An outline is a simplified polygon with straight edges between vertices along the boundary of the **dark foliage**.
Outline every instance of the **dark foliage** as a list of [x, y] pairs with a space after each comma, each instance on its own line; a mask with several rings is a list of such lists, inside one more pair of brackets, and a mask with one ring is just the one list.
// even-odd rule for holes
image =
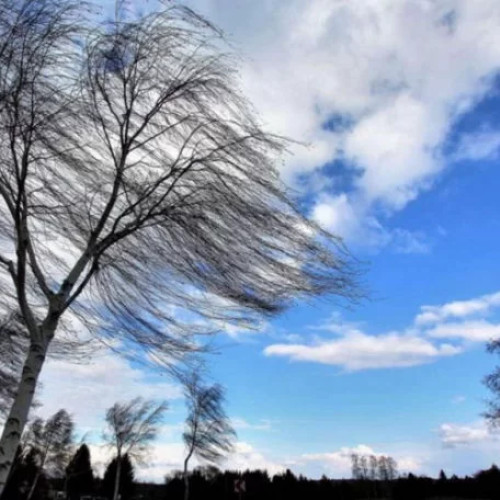
[[48, 487], [47, 478], [43, 473], [39, 474], [40, 471], [38, 463], [38, 451], [32, 448], [27, 453], [20, 447], [18, 447], [15, 460], [1, 500], [25, 500], [37, 475], [38, 479], [32, 495], [32, 500], [43, 500], [47, 497]]
[[[272, 478], [264, 471], [247, 471], [241, 474], [236, 472], [225, 472], [208, 478], [203, 472], [196, 468], [191, 475], [191, 500], [302, 500], [306, 499], [317, 500], [343, 500], [390, 499], [396, 500], [459, 499], [490, 500], [497, 499], [500, 488], [500, 471], [495, 465], [489, 469], [480, 472], [473, 477], [458, 478], [454, 476], [448, 479], [442, 475], [437, 479], [422, 476], [418, 477], [412, 474], [392, 480], [350, 479], [336, 480], [323, 477], [319, 480], [312, 480], [301, 476], [297, 477], [289, 470]], [[167, 478], [163, 500], [181, 500], [183, 493], [182, 478], [180, 474]], [[235, 489], [235, 481], [243, 479], [246, 490], [240, 494]]]
[[93, 472], [91, 467], [90, 452], [86, 444], [82, 444], [71, 460], [66, 470], [66, 489], [68, 496], [68, 500], [79, 500], [81, 495], [90, 494], [94, 491], [94, 479]]
[[[472, 477], [468, 476], [460, 478], [454, 475], [447, 478], [445, 474], [439, 474], [438, 479], [410, 474], [388, 481], [365, 479], [330, 479], [325, 476], [318, 480], [309, 479], [303, 476], [296, 476], [288, 470], [271, 478], [266, 471], [257, 470], [241, 472], [229, 471], [222, 472], [214, 467], [198, 467], [191, 472], [191, 500], [381, 500], [498, 500], [500, 488], [500, 469], [494, 465], [489, 469], [480, 471]], [[126, 481], [124, 478], [122, 500], [181, 500], [184, 494], [182, 471], [178, 471], [167, 476], [164, 484], [133, 483], [133, 468], [129, 460], [127, 465], [123, 465], [128, 471]], [[105, 498], [111, 498], [116, 461], [114, 459], [108, 467], [103, 480], [96, 480], [98, 494]], [[235, 489], [236, 481], [245, 483], [245, 491], [238, 493]], [[61, 490], [59, 482], [51, 479], [49, 483], [52, 490]], [[25, 498], [13, 495], [4, 498], [20, 500]], [[41, 500], [46, 498], [44, 492], [36, 498]]]
[[[129, 500], [133, 498], [134, 490], [134, 467], [127, 453], [121, 458], [121, 472], [120, 477], [119, 492], [121, 496], [121, 500]], [[113, 499], [114, 487], [116, 474], [117, 462], [115, 457], [109, 464], [105, 472], [102, 483], [101, 495], [108, 499]]]

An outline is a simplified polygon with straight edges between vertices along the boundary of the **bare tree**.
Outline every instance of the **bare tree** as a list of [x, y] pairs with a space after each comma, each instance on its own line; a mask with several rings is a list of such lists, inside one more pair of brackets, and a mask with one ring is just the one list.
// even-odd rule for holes
[[188, 414], [186, 420], [186, 427], [183, 437], [187, 450], [187, 454], [185, 458], [183, 474], [184, 482], [184, 500], [189, 500], [189, 482], [188, 465], [191, 458], [195, 456], [212, 464], [219, 462], [224, 456], [232, 450], [235, 433], [224, 410], [224, 392], [221, 386], [217, 384], [208, 386], [204, 385], [199, 374], [195, 372], [185, 380], [185, 395], [188, 408]]
[[[496, 429], [500, 427], [500, 368], [498, 365], [492, 373], [486, 376], [484, 380], [484, 385], [492, 392], [492, 398], [487, 401], [488, 409], [483, 414], [490, 426]], [[500, 353], [500, 340], [491, 340], [487, 346], [488, 352], [496, 354]]]
[[355, 275], [340, 241], [326, 233], [302, 215], [280, 181], [276, 163], [287, 142], [263, 131], [237, 87], [235, 60], [226, 54], [220, 32], [190, 9], [167, 5], [162, 11], [136, 19], [89, 25], [86, 21], [86, 5], [79, 0], [0, 0], [0, 137], [0, 270], [1, 312], [19, 310], [28, 339], [21, 375], [0, 441], [0, 490], [1, 494], [26, 421], [39, 376], [53, 339], [77, 330], [110, 341], [120, 352], [170, 365], [201, 348], [194, 335], [223, 329], [227, 322], [248, 324], [263, 315], [277, 314], [302, 297], [322, 295], [354, 297]]
[[155, 403], [154, 401], [136, 398], [128, 402], [122, 403], [116, 403], [106, 411], [106, 420], [109, 430], [105, 433], [104, 438], [116, 453], [116, 470], [113, 500], [117, 500], [119, 496], [119, 489], [122, 460], [125, 455], [140, 462], [145, 456], [152, 442], [156, 437], [159, 425], [167, 408], [166, 402]]
[[31, 499], [36, 488], [40, 476], [46, 467], [51, 475], [62, 475], [70, 457], [72, 451], [73, 437], [73, 422], [69, 414], [63, 408], [51, 417], [45, 421], [40, 418], [36, 418], [31, 424], [28, 431], [27, 442], [27, 446], [34, 451], [37, 459], [37, 471], [35, 475], [28, 494], [27, 500]]

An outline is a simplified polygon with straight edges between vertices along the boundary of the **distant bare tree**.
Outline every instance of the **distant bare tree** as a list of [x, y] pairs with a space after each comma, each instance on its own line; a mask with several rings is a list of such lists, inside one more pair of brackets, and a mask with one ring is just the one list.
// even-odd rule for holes
[[27, 446], [34, 451], [37, 461], [37, 471], [34, 478], [27, 496], [27, 500], [31, 499], [36, 488], [40, 476], [47, 466], [51, 475], [62, 475], [69, 460], [72, 449], [74, 424], [69, 414], [63, 408], [45, 421], [40, 418], [36, 418], [31, 424], [28, 431], [27, 442]]
[[116, 454], [116, 470], [113, 500], [117, 500], [119, 496], [119, 490], [122, 459], [127, 454], [131, 460], [141, 461], [144, 457], [157, 434], [159, 425], [167, 408], [167, 402], [158, 403], [140, 398], [136, 398], [128, 402], [122, 403], [116, 403], [106, 411], [106, 421], [108, 429], [104, 436], [105, 440], [114, 450]]
[[[490, 426], [497, 429], [500, 427], [500, 368], [498, 365], [492, 373], [486, 376], [484, 380], [484, 383], [491, 392], [493, 397], [487, 401], [488, 409], [483, 414]], [[487, 346], [488, 352], [495, 354], [500, 354], [500, 340], [496, 339], [489, 342]]]
[[357, 480], [361, 478], [361, 470], [359, 460], [360, 459], [359, 454], [355, 453], [351, 453], [350, 455], [351, 463], [351, 472], [352, 478]]
[[188, 412], [186, 420], [186, 427], [183, 437], [187, 450], [187, 454], [184, 461], [184, 500], [189, 500], [189, 479], [188, 468], [189, 460], [194, 456], [211, 464], [217, 463], [228, 453], [233, 449], [233, 441], [235, 437], [235, 433], [224, 410], [224, 392], [221, 386], [217, 384], [208, 386], [204, 385], [199, 374], [195, 371], [185, 382], [185, 394]]
[[28, 338], [21, 375], [0, 439], [0, 495], [4, 486], [25, 424], [39, 376], [54, 337], [70, 331], [87, 332], [113, 344], [120, 352], [169, 365], [202, 348], [193, 335], [220, 330], [228, 322], [248, 324], [263, 315], [279, 313], [302, 297], [324, 295], [352, 297], [355, 293], [353, 272], [342, 244], [303, 216], [280, 181], [276, 163], [287, 142], [263, 131], [237, 87], [235, 60], [227, 55], [219, 31], [191, 10], [167, 4], [162, 11], [136, 19], [89, 25], [86, 4], [78, 0], [0, 0], [0, 309], [0, 315], [19, 310]]

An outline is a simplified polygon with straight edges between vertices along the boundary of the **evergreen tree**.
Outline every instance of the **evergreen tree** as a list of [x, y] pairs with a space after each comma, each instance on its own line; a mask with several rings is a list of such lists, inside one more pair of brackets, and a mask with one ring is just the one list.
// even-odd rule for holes
[[35, 478], [38, 477], [35, 487], [31, 494], [32, 500], [40, 500], [46, 498], [47, 488], [47, 483], [46, 478], [40, 468], [38, 457], [39, 457], [39, 451], [33, 447], [26, 453], [19, 445], [16, 455], [2, 498], [8, 500], [25, 500], [30, 491]]
[[88, 447], [86, 444], [82, 444], [71, 460], [66, 470], [66, 489], [69, 500], [79, 500], [80, 496], [86, 494], [91, 494], [94, 489], [94, 478], [91, 466], [90, 452]]
[[[127, 453], [121, 459], [121, 470], [119, 488], [120, 500], [128, 500], [132, 498], [134, 487], [134, 467]], [[115, 457], [109, 464], [105, 472], [102, 484], [102, 494], [107, 498], [111, 500], [113, 496], [117, 465], [117, 460]]]

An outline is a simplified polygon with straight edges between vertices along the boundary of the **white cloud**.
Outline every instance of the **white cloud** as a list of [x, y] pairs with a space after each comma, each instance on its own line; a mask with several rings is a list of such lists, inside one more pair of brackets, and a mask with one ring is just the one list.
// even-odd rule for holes
[[426, 305], [421, 307], [421, 311], [415, 319], [415, 323], [421, 326], [440, 322], [452, 318], [465, 318], [474, 315], [483, 315], [488, 313], [493, 309], [500, 306], [500, 291], [495, 293], [484, 295], [477, 298], [461, 301], [455, 301], [436, 306]]
[[[253, 470], [257, 469], [266, 470], [272, 475], [280, 473], [284, 471], [285, 467], [281, 464], [271, 459], [248, 442], [239, 441], [235, 443], [233, 453], [229, 454], [223, 462], [218, 466], [224, 470], [239, 470], [243, 471], [248, 469]], [[167, 473], [176, 470], [182, 469], [185, 452], [184, 446], [179, 443], [160, 443], [155, 446], [152, 453], [147, 467], [140, 468], [140, 473], [141, 479], [161, 482]], [[190, 469], [201, 464], [194, 458], [190, 463]]]
[[429, 336], [436, 338], [459, 338], [470, 341], [477, 342], [487, 342], [500, 337], [500, 324], [495, 324], [482, 320], [475, 321], [467, 321], [459, 323], [447, 323], [439, 324], [425, 333]]
[[383, 247], [389, 247], [397, 253], [427, 253], [430, 247], [424, 234], [415, 232], [400, 228], [390, 229], [382, 225], [376, 217], [369, 215], [369, 205], [344, 193], [335, 196], [321, 194], [312, 212], [312, 218], [323, 227], [340, 236], [351, 244], [357, 245], [374, 249], [379, 249]]
[[69, 413], [74, 415], [77, 426], [82, 433], [90, 432], [94, 438], [100, 436], [103, 426], [105, 411], [116, 402], [132, 399], [139, 396], [149, 399], [165, 399], [170, 400], [180, 398], [182, 394], [181, 388], [173, 384], [168, 378], [157, 377], [153, 378], [138, 368], [132, 366], [124, 359], [108, 351], [98, 353], [86, 364], [78, 364], [63, 360], [49, 359], [44, 367], [41, 377], [42, 388], [39, 398], [43, 406], [37, 410], [37, 414], [46, 417], [54, 413], [61, 408], [65, 408]]
[[251, 430], [264, 431], [268, 431], [272, 429], [271, 421], [264, 419], [260, 419], [258, 422], [254, 423], [249, 422], [245, 419], [238, 417], [233, 417], [230, 419], [233, 427], [237, 430]]
[[[294, 175], [314, 172], [327, 163], [337, 159], [345, 160], [356, 168], [353, 196], [346, 201], [346, 193], [328, 190], [333, 209], [319, 196], [313, 211], [317, 217], [328, 225], [348, 227], [352, 221], [363, 231], [371, 229], [366, 218], [382, 222], [392, 211], [401, 209], [431, 185], [434, 179], [447, 165], [440, 151], [457, 117], [472, 107], [491, 87], [492, 77], [500, 68], [500, 9], [497, 0], [394, 1], [338, 0], [282, 1], [270, 0], [236, 4], [231, 0], [190, 0], [192, 4], [228, 31], [247, 57], [241, 71], [244, 89], [271, 129], [309, 144], [309, 148], [293, 147], [294, 156], [284, 164], [283, 173], [289, 181]], [[478, 141], [463, 141], [460, 154], [476, 159], [491, 155], [499, 144], [493, 130]], [[337, 126], [324, 127], [331, 118], [339, 118]], [[380, 206], [387, 210], [381, 215]], [[346, 239], [353, 235], [346, 231]]]
[[369, 446], [361, 444], [351, 448], [349, 447], [341, 447], [338, 451], [323, 453], [315, 453], [303, 454], [300, 458], [301, 461], [314, 463], [335, 477], [342, 477], [347, 478], [351, 476], [351, 456], [353, 453], [361, 455], [376, 455], [375, 451]]
[[369, 456], [367, 455], [382, 456], [391, 456], [396, 460], [399, 472], [419, 472], [422, 466], [422, 462], [419, 458], [399, 453], [394, 454], [386, 452], [375, 451], [371, 446], [361, 444], [354, 447], [341, 447], [338, 451], [323, 453], [303, 454], [297, 463], [311, 463], [333, 477], [338, 478], [346, 478], [351, 477], [352, 469], [351, 455], [355, 454]]
[[[391, 331], [377, 335], [371, 335], [364, 332], [361, 324], [343, 322], [339, 314], [335, 315], [326, 323], [313, 328], [335, 334], [335, 338], [313, 335], [309, 340], [300, 336], [282, 336], [288, 343], [274, 343], [264, 349], [264, 355], [286, 357], [293, 361], [312, 362], [337, 366], [349, 371], [386, 368], [409, 367], [431, 362], [444, 357], [460, 354], [473, 342], [485, 342], [500, 338], [500, 324], [487, 321], [480, 317], [488, 314], [495, 308], [500, 306], [500, 291], [468, 300], [451, 302], [436, 306], [423, 305], [411, 325], [401, 331]], [[438, 342], [438, 339], [450, 339], [454, 342]], [[446, 321], [454, 318], [457, 321]]]
[[236, 443], [234, 453], [228, 456], [226, 461], [224, 464], [224, 468], [230, 470], [239, 470], [243, 471], [248, 469], [252, 470], [259, 469], [268, 471], [270, 475], [273, 475], [281, 473], [285, 471], [285, 467], [280, 463], [268, 457], [262, 452], [256, 449], [249, 443], [240, 441]]
[[468, 160], [495, 159], [498, 155], [500, 148], [500, 134], [498, 131], [490, 130], [483, 130], [481, 131], [467, 134], [461, 139], [454, 156], [456, 160]]
[[444, 356], [452, 356], [461, 352], [461, 348], [448, 344], [435, 345], [427, 340], [412, 334], [400, 334], [395, 332], [376, 336], [368, 335], [360, 331], [352, 331], [338, 339], [319, 341], [313, 344], [274, 344], [265, 348], [264, 353], [268, 356], [282, 356], [287, 357], [294, 361], [306, 361], [339, 366], [349, 371], [396, 367], [408, 367], [430, 362]]
[[462, 445], [470, 445], [470, 444], [493, 440], [498, 438], [498, 435], [492, 432], [484, 421], [482, 421], [467, 425], [462, 425], [450, 423], [445, 423], [440, 426], [439, 431], [441, 441], [444, 447], [456, 447]]

